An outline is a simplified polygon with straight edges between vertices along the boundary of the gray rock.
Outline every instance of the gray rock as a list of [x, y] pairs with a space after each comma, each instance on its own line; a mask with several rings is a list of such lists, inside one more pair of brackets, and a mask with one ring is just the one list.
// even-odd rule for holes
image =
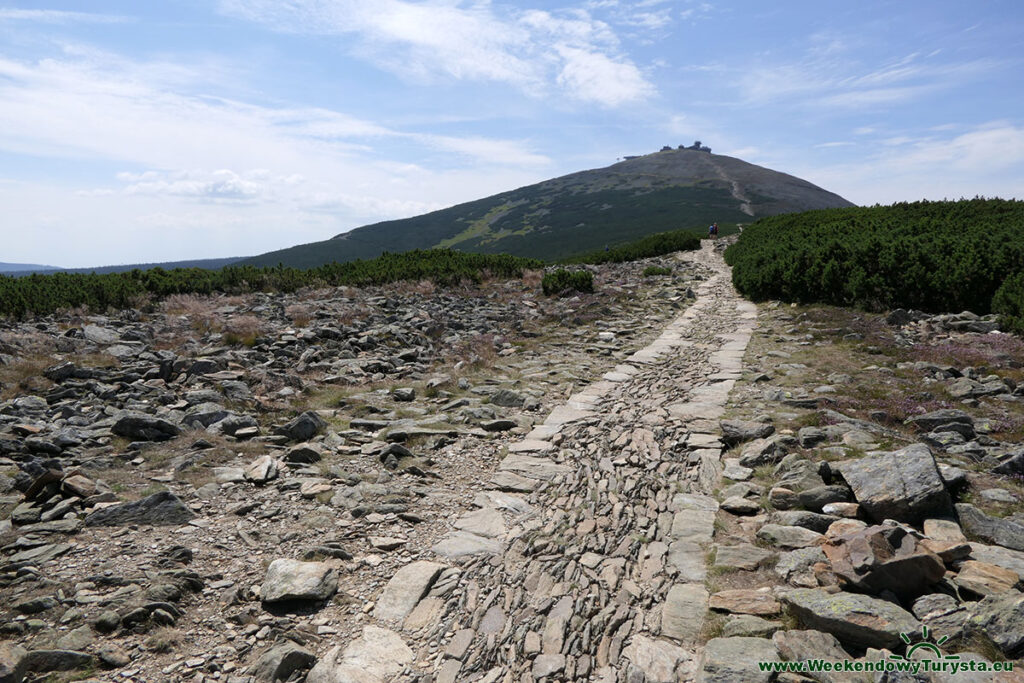
[[162, 441], [171, 439], [181, 433], [180, 428], [166, 420], [142, 413], [125, 413], [118, 417], [110, 429], [114, 434], [137, 440], [148, 441]]
[[1009, 519], [1000, 518], [987, 515], [973, 505], [967, 504], [957, 504], [956, 509], [964, 532], [989, 542], [1015, 550], [1024, 551], [1024, 526]]
[[[838, 640], [831, 634], [813, 630], [777, 631], [771, 638], [783, 660], [792, 662], [822, 659], [828, 661], [839, 662], [850, 658], [849, 654], [842, 648]], [[824, 683], [847, 682], [869, 683], [874, 680], [870, 674], [859, 674], [824, 672], [808, 672], [809, 676]]]
[[750, 544], [743, 544], [734, 546], [716, 545], [714, 567], [726, 567], [752, 571], [767, 563], [774, 553]]
[[710, 595], [703, 584], [690, 583], [688, 584], [675, 584], [669, 590], [662, 607], [661, 622], [661, 634], [689, 645], [695, 643], [701, 631]]
[[698, 677], [699, 683], [758, 683], [771, 681], [776, 675], [772, 672], [766, 672], [759, 669], [758, 662], [780, 662], [774, 643], [767, 638], [739, 637], [732, 638], [714, 638], [707, 642], [702, 655], [701, 670]]
[[490, 398], [490, 403], [504, 407], [522, 407], [526, 401], [526, 397], [516, 392], [506, 389], [501, 389], [493, 394]]
[[915, 524], [928, 517], [939, 517], [950, 516], [952, 504], [929, 449], [924, 444], [913, 444], [900, 450], [840, 463], [838, 468], [843, 478], [850, 486], [865, 513], [880, 523], [888, 518]]
[[766, 524], [757, 531], [757, 538], [776, 547], [787, 549], [803, 548], [820, 544], [824, 537], [818, 533], [802, 527], [777, 525], [778, 524]]
[[686, 650], [663, 640], [657, 640], [638, 633], [630, 639], [630, 643], [622, 652], [622, 656], [641, 672], [645, 683], [674, 683], [688, 679], [687, 665], [690, 661], [690, 655]]
[[410, 402], [415, 400], [416, 396], [415, 388], [410, 387], [394, 388], [391, 393], [394, 400], [401, 402]]
[[439, 563], [424, 561], [418, 561], [407, 565], [398, 570], [386, 585], [374, 608], [373, 615], [378, 620], [399, 625], [427, 593], [434, 582], [446, 566]]
[[771, 621], [758, 616], [743, 614], [730, 615], [722, 629], [721, 636], [726, 638], [739, 637], [769, 638], [783, 626], [778, 621]]
[[374, 626], [365, 626], [360, 637], [350, 642], [344, 649], [336, 647], [327, 652], [310, 671], [306, 678], [306, 683], [383, 683], [392, 679], [414, 660], [414, 654], [398, 634], [390, 630]]
[[961, 410], [955, 409], [943, 409], [908, 418], [905, 423], [914, 427], [920, 432], [930, 432], [935, 431], [937, 427], [952, 424], [959, 424], [969, 426], [973, 429], [974, 422], [972, 417], [967, 413]]
[[744, 467], [753, 468], [766, 464], [777, 463], [787, 454], [778, 437], [757, 439], [750, 442], [743, 448], [739, 460], [739, 464]]
[[316, 662], [317, 658], [313, 653], [291, 642], [285, 642], [273, 647], [262, 655], [253, 668], [252, 673], [258, 683], [274, 683], [287, 680], [293, 673], [311, 668]]
[[1013, 589], [997, 595], [988, 596], [974, 606], [967, 624], [968, 630], [987, 636], [1008, 658], [1018, 658], [1024, 655], [1024, 594]]
[[162, 491], [137, 501], [98, 509], [85, 517], [85, 526], [123, 526], [133, 524], [146, 524], [156, 526], [171, 526], [185, 524], [196, 516], [177, 496], [167, 491]]
[[809, 426], [799, 429], [797, 437], [801, 448], [810, 449], [828, 440], [826, 433], [822, 429], [815, 427]]
[[305, 562], [281, 558], [273, 561], [268, 568], [266, 576], [260, 590], [261, 600], [266, 603], [275, 603], [295, 600], [310, 601], [323, 601], [332, 597], [337, 590], [338, 583], [336, 573], [327, 563], [313, 562]]
[[319, 444], [301, 443], [289, 449], [284, 458], [285, 462], [291, 463], [310, 464], [320, 462], [323, 458], [323, 452]]
[[900, 633], [915, 633], [920, 631], [921, 624], [914, 616], [897, 605], [883, 600], [865, 595], [843, 592], [833, 594], [821, 589], [797, 589], [781, 594], [781, 599], [805, 626], [835, 635], [843, 644], [858, 648], [895, 648], [901, 645]]
[[56, 671], [71, 671], [93, 666], [95, 660], [91, 654], [78, 651], [54, 649], [56, 650], [33, 650], [28, 652], [22, 660], [26, 671], [40, 673]]
[[722, 433], [721, 442], [727, 447], [753, 440], [767, 437], [773, 434], [775, 430], [774, 426], [770, 423], [736, 420], [721, 420], [720, 425]]
[[786, 526], [797, 526], [806, 528], [819, 533], [824, 533], [832, 523], [841, 519], [836, 516], [806, 511], [793, 510], [791, 511], [778, 511], [771, 514], [770, 521], [774, 524]]
[[327, 423], [316, 413], [312, 411], [306, 411], [283, 426], [276, 429], [275, 433], [286, 437], [292, 441], [303, 442], [309, 440], [327, 428]]
[[497, 419], [480, 423], [481, 428], [489, 432], [501, 432], [510, 430], [516, 427], [518, 425], [515, 421], [507, 419]]
[[0, 683], [22, 683], [26, 670], [25, 661], [26, 651], [21, 647], [13, 643], [0, 641]]

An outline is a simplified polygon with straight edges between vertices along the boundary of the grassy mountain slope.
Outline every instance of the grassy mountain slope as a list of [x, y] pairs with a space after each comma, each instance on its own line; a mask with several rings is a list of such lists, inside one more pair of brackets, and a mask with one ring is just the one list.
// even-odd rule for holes
[[245, 264], [312, 267], [326, 262], [373, 258], [385, 251], [395, 252], [436, 247], [447, 247], [468, 252], [501, 253], [552, 260], [633, 240], [654, 233], [683, 228], [702, 229], [712, 222], [724, 224], [748, 222], [757, 217], [811, 209], [852, 206], [849, 202], [806, 181], [730, 157], [686, 149], [663, 151], [623, 161], [605, 168], [583, 171], [415, 217], [367, 225], [327, 240], [272, 252], [244, 260]]

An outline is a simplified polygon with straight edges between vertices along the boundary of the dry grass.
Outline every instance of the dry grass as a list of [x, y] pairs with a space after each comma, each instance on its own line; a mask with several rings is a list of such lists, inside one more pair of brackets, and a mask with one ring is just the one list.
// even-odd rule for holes
[[312, 319], [314, 314], [312, 306], [304, 304], [294, 304], [287, 306], [284, 310], [285, 314], [296, 327], [306, 327]]
[[254, 315], [247, 314], [231, 317], [223, 324], [222, 333], [224, 342], [231, 345], [243, 345], [251, 347], [255, 344], [256, 340], [265, 333], [267, 328], [264, 322]]

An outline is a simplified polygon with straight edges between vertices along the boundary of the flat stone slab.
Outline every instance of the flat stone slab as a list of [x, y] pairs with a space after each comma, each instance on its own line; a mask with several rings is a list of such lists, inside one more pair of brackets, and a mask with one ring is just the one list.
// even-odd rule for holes
[[493, 555], [500, 554], [503, 546], [500, 540], [477, 535], [469, 532], [460, 530], [449, 534], [433, 546], [432, 551], [436, 554], [451, 559], [456, 559], [481, 554]]
[[670, 589], [662, 606], [661, 623], [661, 634], [686, 644], [695, 643], [699, 637], [708, 607], [709, 595], [704, 585], [700, 583], [674, 584]]
[[382, 683], [390, 680], [414, 660], [414, 654], [398, 634], [391, 630], [371, 625], [364, 627], [361, 636], [348, 644], [344, 649], [336, 647], [326, 653], [307, 675], [306, 683], [337, 683], [341, 681], [351, 681], [355, 683]]
[[504, 536], [506, 532], [505, 522], [501, 513], [493, 508], [484, 508], [464, 514], [454, 522], [455, 528], [478, 536], [489, 538], [496, 538]]
[[532, 457], [519, 454], [513, 454], [506, 457], [499, 465], [499, 470], [518, 474], [537, 479], [548, 480], [567, 473], [571, 470], [568, 466], [554, 462], [545, 458]]
[[509, 471], [499, 471], [492, 476], [489, 482], [492, 487], [501, 491], [532, 492], [540, 485], [540, 481], [537, 479], [525, 477]]
[[538, 440], [527, 439], [516, 443], [510, 444], [508, 448], [509, 453], [545, 453], [553, 450], [554, 446], [550, 442]]
[[703, 683], [766, 683], [774, 678], [774, 672], [763, 672], [759, 670], [758, 661], [775, 662], [780, 661], [774, 644], [770, 639], [747, 637], [735, 637], [731, 638], [714, 638], [705, 645], [702, 658], [699, 680]]
[[427, 593], [433, 583], [447, 565], [428, 561], [417, 561], [403, 567], [394, 574], [385, 587], [373, 610], [373, 616], [380, 621], [399, 624], [412, 612], [416, 605]]
[[809, 628], [830, 633], [849, 646], [860, 648], [897, 648], [902, 642], [900, 633], [920, 633], [921, 624], [913, 615], [893, 603], [866, 595], [844, 592], [833, 594], [820, 589], [797, 589], [784, 593], [781, 597], [803, 624]]
[[689, 679], [689, 673], [692, 667], [692, 661], [688, 652], [682, 648], [663, 640], [658, 640], [642, 635], [635, 635], [621, 654], [638, 669], [644, 672], [644, 683], [674, 683]]

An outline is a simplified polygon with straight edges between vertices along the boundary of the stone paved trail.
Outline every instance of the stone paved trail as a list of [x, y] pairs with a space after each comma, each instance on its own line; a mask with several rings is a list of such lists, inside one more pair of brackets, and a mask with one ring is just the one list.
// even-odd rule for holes
[[[399, 634], [410, 650], [403, 679], [430, 671], [438, 682], [572, 680], [667, 682], [693, 680], [700, 667], [698, 642], [709, 597], [704, 585], [706, 548], [713, 534], [717, 503], [710, 495], [722, 471], [718, 421], [755, 323], [756, 309], [733, 291], [727, 267], [709, 241], [700, 251], [682, 256], [708, 266], [713, 275], [697, 290], [698, 300], [666, 328], [659, 338], [557, 408], [521, 442], [512, 444], [493, 479], [482, 483], [475, 509], [454, 520], [452, 532], [435, 546], [437, 562], [417, 561], [390, 581], [373, 611], [375, 621]], [[364, 659], [365, 650], [385, 636], [371, 625], [354, 644], [325, 658], [310, 675], [310, 682], [336, 680], [329, 675]]]

